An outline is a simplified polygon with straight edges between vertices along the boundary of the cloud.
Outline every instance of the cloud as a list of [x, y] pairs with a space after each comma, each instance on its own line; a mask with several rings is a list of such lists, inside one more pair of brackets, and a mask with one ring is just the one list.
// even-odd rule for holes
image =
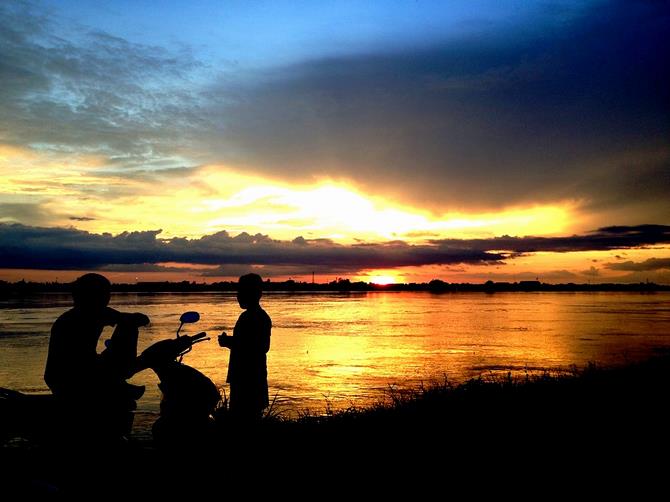
[[40, 203], [6, 202], [0, 202], [0, 222], [25, 222], [38, 225], [41, 224], [48, 224], [50, 214]]
[[584, 201], [594, 211], [620, 210], [622, 222], [656, 221], [658, 214], [670, 214], [670, 154], [670, 109], [670, 18], [666, 1], [614, 0], [585, 7], [562, 4], [563, 13], [550, 9], [502, 31], [496, 23], [428, 45], [303, 61], [260, 71], [221, 71], [216, 79], [191, 49], [175, 50], [141, 44], [81, 26], [63, 26], [56, 13], [24, 2], [0, 2], [0, 142], [68, 154], [78, 152], [104, 157], [107, 166], [98, 175], [118, 175], [159, 183], [196, 165], [217, 163], [283, 180], [308, 182], [315, 178], [350, 179], [369, 193], [405, 198], [420, 206], [441, 210], [478, 210], [568, 200]]
[[0, 6], [0, 118], [0, 141], [65, 153], [84, 151], [105, 156], [113, 163], [122, 164], [126, 167], [173, 159], [202, 125], [202, 118], [194, 91], [188, 79], [202, 66], [188, 51], [176, 52], [162, 48], [132, 43], [121, 38], [75, 26], [64, 29], [55, 13], [25, 2], [3, 2]]
[[655, 271], [639, 271], [631, 272], [625, 275], [616, 277], [616, 283], [638, 283], [651, 282], [659, 284], [670, 284], [670, 271], [666, 270], [657, 270]]
[[635, 227], [607, 227], [583, 236], [546, 238], [524, 237], [504, 237], [488, 239], [459, 239], [441, 240], [421, 245], [411, 245], [402, 241], [342, 245], [326, 239], [306, 239], [299, 237], [291, 241], [276, 240], [262, 234], [251, 235], [245, 232], [232, 236], [224, 231], [194, 239], [181, 238], [163, 239], [159, 237], [161, 230], [97, 234], [71, 228], [54, 228], [32, 227], [16, 224], [0, 224], [0, 268], [58, 269], [83, 269], [126, 266], [137, 266], [141, 271], [163, 263], [216, 265], [220, 268], [202, 272], [206, 275], [215, 276], [252, 267], [268, 267], [270, 273], [304, 274], [314, 271], [321, 273], [354, 273], [367, 269], [431, 265], [476, 264], [501, 264], [503, 259], [513, 259], [517, 252], [551, 251], [560, 252], [628, 248], [670, 242], [670, 226], [646, 225]]
[[670, 258], [651, 258], [641, 262], [628, 261], [619, 263], [611, 263], [605, 264], [605, 267], [612, 270], [627, 271], [636, 272], [653, 271], [665, 269], [670, 269]]
[[597, 267], [592, 266], [587, 270], [585, 270], [580, 273], [583, 275], [589, 277], [595, 278], [600, 276], [600, 271]]
[[664, 225], [640, 225], [636, 226], [616, 226], [604, 227], [585, 234], [566, 237], [518, 237], [504, 236], [487, 239], [471, 239], [466, 241], [455, 239], [432, 240], [433, 244], [446, 247], [457, 246], [467, 242], [470, 249], [487, 250], [502, 250], [517, 253], [550, 252], [598, 251], [645, 246], [670, 242], [670, 226]]
[[495, 282], [515, 282], [527, 280], [530, 281], [539, 280], [546, 283], [568, 283], [572, 282], [577, 283], [584, 282], [583, 276], [567, 270], [561, 269], [562, 270], [534, 271], [514, 272], [504, 273], [494, 272], [485, 274], [486, 280], [491, 280]]
[[210, 91], [222, 125], [216, 141], [206, 132], [204, 136], [221, 157], [272, 175], [299, 180], [312, 177], [349, 178], [372, 191], [403, 195], [418, 203], [439, 208], [485, 208], [578, 198], [600, 208], [651, 200], [653, 207], [641, 208], [631, 221], [657, 214], [660, 206], [670, 211], [670, 202], [663, 195], [670, 189], [669, 108], [670, 71], [664, 61], [670, 59], [670, 25], [666, 2], [615, 1], [586, 10], [559, 28], [545, 29], [549, 15], [535, 17], [538, 27], [501, 32], [487, 32], [418, 49], [308, 61], [256, 74], [244, 80], [228, 80]]
[[201, 271], [201, 269], [189, 267], [180, 267], [166, 266], [148, 263], [143, 263], [141, 264], [112, 264], [99, 267], [99, 270], [111, 272], [132, 272], [136, 273], [157, 272], [165, 272], [180, 273], [197, 272]]
[[325, 239], [285, 241], [274, 240], [263, 234], [250, 235], [244, 232], [234, 237], [223, 231], [197, 239], [176, 238], [170, 239], [158, 239], [161, 230], [122, 233], [115, 236], [108, 234], [96, 234], [74, 229], [29, 227], [17, 224], [11, 225], [1, 224], [0, 229], [0, 267], [10, 268], [62, 269], [93, 268], [121, 264], [143, 264], [172, 262], [213, 265], [254, 265], [299, 266], [309, 271], [322, 267], [327, 270], [355, 271], [368, 268], [382, 268], [442, 263], [477, 263], [501, 260], [500, 254], [462, 248], [451, 249], [429, 245], [418, 246], [395, 241], [379, 244], [357, 244], [348, 246], [337, 244]]
[[319, 275], [347, 275], [357, 272], [356, 268], [351, 266], [336, 266], [320, 265], [315, 271], [303, 265], [221, 265], [215, 269], [200, 271], [199, 276], [212, 278], [221, 277], [234, 277], [243, 275], [249, 273], [256, 273], [265, 278], [282, 277], [292, 277], [306, 276], [313, 272], [318, 272]]

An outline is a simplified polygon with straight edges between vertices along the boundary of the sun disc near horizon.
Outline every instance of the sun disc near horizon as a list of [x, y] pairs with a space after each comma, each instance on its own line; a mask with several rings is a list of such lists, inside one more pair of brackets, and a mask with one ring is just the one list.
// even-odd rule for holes
[[382, 285], [396, 284], [396, 277], [389, 275], [374, 275], [369, 278], [369, 282], [373, 284]]

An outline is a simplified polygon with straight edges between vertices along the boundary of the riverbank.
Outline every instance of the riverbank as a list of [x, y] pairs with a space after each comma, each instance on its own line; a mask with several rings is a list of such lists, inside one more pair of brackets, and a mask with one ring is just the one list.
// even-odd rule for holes
[[274, 425], [279, 433], [293, 434], [308, 443], [331, 443], [332, 451], [343, 450], [354, 444], [376, 446], [383, 450], [385, 444], [393, 443], [394, 448], [422, 451], [458, 448], [465, 450], [474, 446], [485, 451], [501, 447], [508, 448], [554, 449], [568, 453], [569, 448], [587, 443], [593, 446], [644, 446], [644, 441], [667, 440], [669, 436], [667, 407], [670, 396], [670, 355], [663, 353], [644, 362], [611, 368], [600, 368], [594, 365], [561, 374], [543, 373], [524, 376], [508, 374], [485, 374], [456, 387], [445, 383], [391, 396], [393, 403], [361, 410], [352, 409], [320, 417], [307, 416], [295, 421], [281, 421]]
[[210, 491], [231, 483], [242, 483], [250, 471], [255, 479], [252, 489], [260, 489], [269, 483], [318, 479], [348, 485], [358, 479], [369, 483], [375, 479], [375, 472], [385, 472], [386, 482], [402, 482], [430, 475], [431, 484], [469, 465], [483, 476], [519, 468], [527, 472], [559, 473], [565, 468], [627, 468], [664, 466], [670, 440], [667, 409], [670, 385], [670, 356], [666, 352], [644, 362], [616, 368], [589, 367], [566, 374], [542, 374], [533, 376], [485, 375], [455, 387], [446, 383], [392, 395], [392, 403], [363, 409], [351, 409], [323, 416], [304, 416], [294, 421], [272, 416], [253, 431], [225, 430], [198, 450], [185, 445], [180, 450], [160, 451], [148, 443], [131, 445], [112, 451], [93, 447], [83, 453], [46, 450], [19, 443], [2, 449], [3, 463], [15, 489], [44, 494], [81, 490], [89, 494], [95, 491], [148, 493], [167, 493], [186, 488]]

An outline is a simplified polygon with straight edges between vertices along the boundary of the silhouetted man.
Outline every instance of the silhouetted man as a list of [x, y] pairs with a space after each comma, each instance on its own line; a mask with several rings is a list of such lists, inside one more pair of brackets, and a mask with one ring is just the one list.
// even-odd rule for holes
[[[142, 314], [124, 314], [107, 306], [111, 296], [111, 284], [104, 276], [91, 273], [79, 277], [73, 284], [72, 292], [74, 307], [61, 315], [52, 326], [44, 379], [59, 403], [64, 426], [77, 424], [95, 435], [123, 434], [130, 426], [119, 422], [127, 419], [128, 409], [144, 390], [125, 383], [125, 379], [132, 375], [136, 358], [137, 326], [148, 324], [149, 318]], [[117, 326], [107, 349], [99, 355], [96, 348], [104, 326]]]
[[262, 309], [259, 303], [262, 293], [262, 278], [256, 274], [247, 274], [239, 278], [237, 298], [240, 307], [245, 310], [240, 316], [235, 326], [233, 336], [227, 336], [225, 332], [219, 336], [219, 346], [231, 348], [227, 380], [230, 385], [230, 412], [234, 419], [248, 423], [260, 420], [263, 410], [269, 405], [268, 392], [266, 354], [270, 349], [271, 320], [267, 313]]

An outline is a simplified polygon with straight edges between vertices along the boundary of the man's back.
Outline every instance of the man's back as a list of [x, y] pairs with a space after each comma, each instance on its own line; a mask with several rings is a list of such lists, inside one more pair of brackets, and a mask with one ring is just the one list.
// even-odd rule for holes
[[46, 383], [55, 394], [68, 393], [83, 386], [91, 385], [96, 376], [98, 356], [96, 350], [98, 341], [104, 327], [107, 323], [105, 316], [95, 315], [77, 308], [73, 308], [60, 316], [54, 323], [52, 327], [44, 378]]

